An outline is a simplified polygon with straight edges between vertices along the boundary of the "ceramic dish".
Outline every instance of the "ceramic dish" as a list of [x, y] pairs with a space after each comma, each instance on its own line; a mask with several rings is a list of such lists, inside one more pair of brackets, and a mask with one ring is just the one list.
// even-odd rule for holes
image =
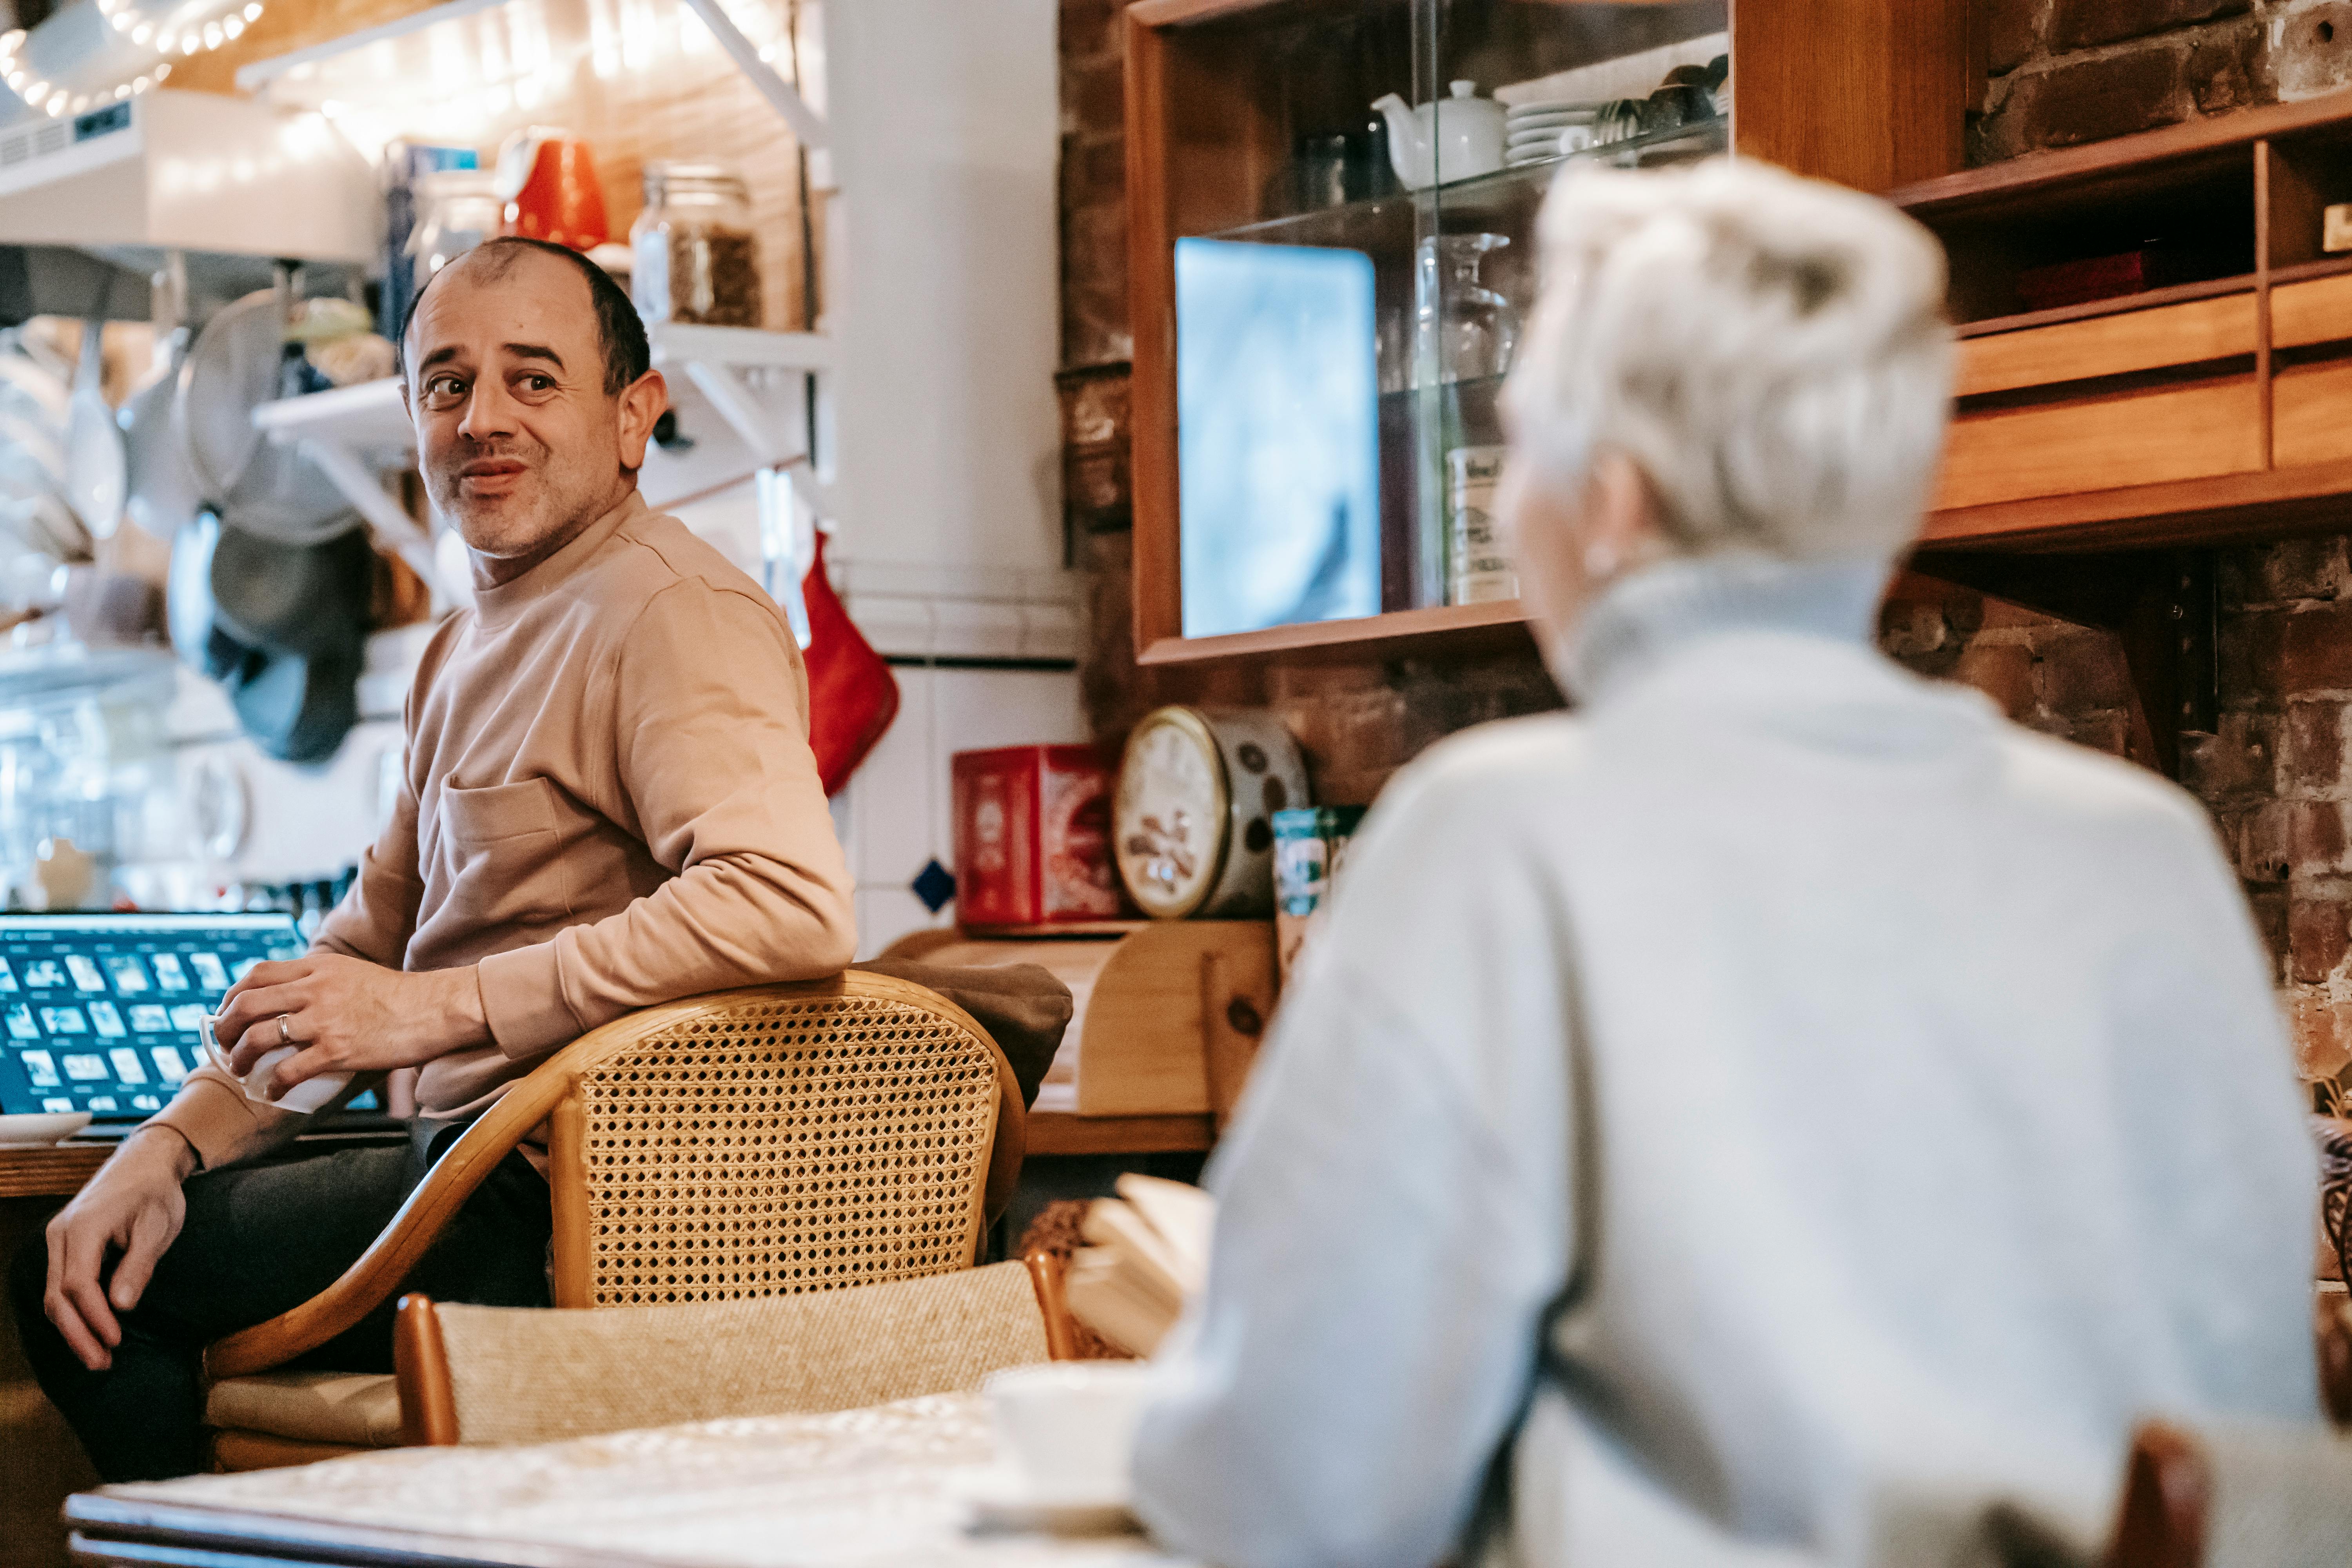
[[92, 1119], [91, 1113], [85, 1111], [0, 1114], [0, 1148], [27, 1148], [53, 1146], [80, 1131]]

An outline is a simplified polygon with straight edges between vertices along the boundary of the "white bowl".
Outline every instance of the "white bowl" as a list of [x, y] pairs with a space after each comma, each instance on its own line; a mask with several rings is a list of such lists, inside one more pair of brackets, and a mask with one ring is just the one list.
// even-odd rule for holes
[[46, 1147], [58, 1143], [79, 1132], [91, 1121], [92, 1114], [86, 1111], [0, 1114], [0, 1148]]

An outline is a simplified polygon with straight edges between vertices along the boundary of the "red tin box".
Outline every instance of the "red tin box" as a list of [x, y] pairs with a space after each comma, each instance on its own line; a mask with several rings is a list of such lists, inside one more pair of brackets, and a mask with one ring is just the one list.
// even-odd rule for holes
[[1121, 894], [1111, 851], [1109, 819], [1112, 772], [1085, 745], [1030, 745], [956, 753], [951, 760], [953, 826], [959, 923], [969, 926], [1024, 925], [1114, 919], [1121, 913]]

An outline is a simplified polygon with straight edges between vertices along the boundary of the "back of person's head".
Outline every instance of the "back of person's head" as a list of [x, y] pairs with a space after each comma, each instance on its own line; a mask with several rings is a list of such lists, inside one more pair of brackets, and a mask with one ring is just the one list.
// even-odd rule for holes
[[1938, 243], [1921, 226], [1878, 199], [1748, 161], [1715, 160], [1688, 169], [1639, 174], [1601, 171], [1563, 175], [1541, 213], [1543, 288], [1507, 394], [1516, 449], [1539, 483], [1574, 489], [1601, 451], [1621, 453], [1648, 479], [1671, 545], [1690, 555], [1742, 548], [1793, 558], [1893, 556], [1914, 537], [1926, 505], [1948, 420], [1953, 347], [1944, 314], [1945, 263]]

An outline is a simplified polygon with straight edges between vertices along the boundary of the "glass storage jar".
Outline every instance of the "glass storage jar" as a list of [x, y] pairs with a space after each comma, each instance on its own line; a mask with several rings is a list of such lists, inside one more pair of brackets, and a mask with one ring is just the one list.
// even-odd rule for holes
[[419, 218], [405, 248], [413, 260], [414, 287], [419, 288], [445, 265], [499, 233], [503, 223], [503, 201], [498, 194], [494, 172], [453, 169], [426, 173], [416, 181], [415, 193]]
[[645, 206], [630, 231], [634, 261], [632, 292], [641, 316], [649, 324], [665, 321], [753, 328], [763, 326], [763, 300], [757, 242], [744, 180], [730, 165], [710, 162], [659, 161], [644, 165]]

